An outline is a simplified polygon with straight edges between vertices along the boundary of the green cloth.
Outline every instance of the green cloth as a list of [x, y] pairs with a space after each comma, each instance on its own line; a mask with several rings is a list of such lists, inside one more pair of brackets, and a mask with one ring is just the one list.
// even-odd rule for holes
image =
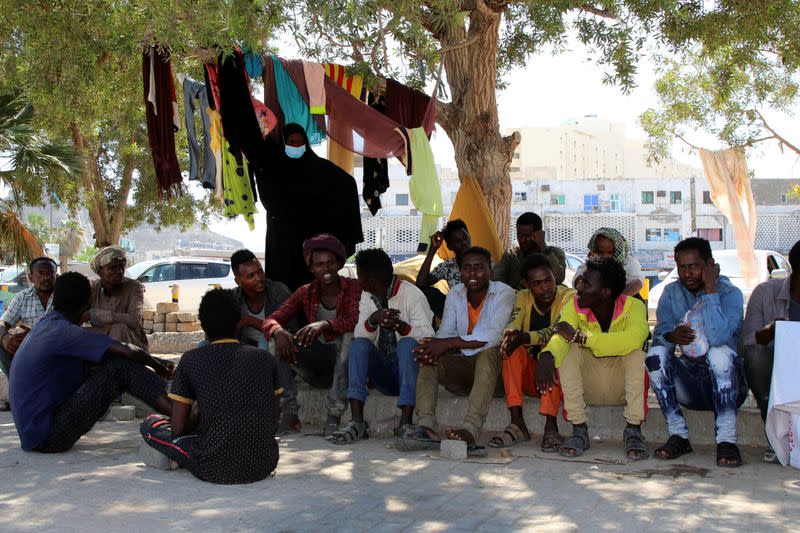
[[443, 214], [443, 209], [440, 185], [436, 171], [435, 163], [429, 140], [423, 128], [419, 127], [407, 130], [410, 140], [409, 150], [411, 154], [412, 168], [412, 173], [409, 184], [411, 200], [416, 209], [423, 214], [420, 238], [420, 243], [428, 245], [430, 236], [438, 230], [439, 219]]
[[[522, 283], [522, 276], [520, 271], [524, 257], [518, 245], [505, 252], [494, 268], [493, 279], [504, 283], [516, 290], [523, 289]], [[544, 251], [540, 252], [547, 257], [552, 267], [557, 284], [563, 283], [565, 279], [566, 260], [564, 251], [558, 247], [548, 246]]]
[[231, 152], [228, 141], [222, 138], [223, 168], [223, 199], [224, 203], [223, 212], [226, 217], [233, 218], [241, 214], [246, 220], [251, 231], [255, 228], [254, 215], [256, 209], [249, 177], [249, 173], [246, 159], [240, 154], [241, 164]]

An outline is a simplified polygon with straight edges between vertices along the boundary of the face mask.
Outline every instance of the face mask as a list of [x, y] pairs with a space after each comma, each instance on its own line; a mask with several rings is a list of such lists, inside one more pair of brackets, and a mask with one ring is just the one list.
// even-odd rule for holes
[[304, 145], [297, 147], [286, 145], [285, 150], [286, 155], [290, 158], [295, 159], [302, 157], [306, 150], [306, 146]]

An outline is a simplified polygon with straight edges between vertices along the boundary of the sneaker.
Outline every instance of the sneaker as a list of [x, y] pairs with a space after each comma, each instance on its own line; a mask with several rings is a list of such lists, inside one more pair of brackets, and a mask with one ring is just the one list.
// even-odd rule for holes
[[768, 446], [766, 450], [764, 451], [763, 456], [763, 461], [766, 463], [771, 463], [778, 464], [779, 461], [774, 450], [771, 446]]

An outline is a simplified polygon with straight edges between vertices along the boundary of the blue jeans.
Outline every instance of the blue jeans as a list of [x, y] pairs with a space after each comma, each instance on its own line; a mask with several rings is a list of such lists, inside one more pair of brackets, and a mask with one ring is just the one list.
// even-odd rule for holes
[[653, 346], [649, 351], [645, 363], [650, 379], [652, 388], [657, 397], [666, 421], [669, 435], [677, 435], [683, 438], [688, 438], [689, 434], [681, 406], [694, 410], [714, 411], [716, 427], [716, 442], [737, 443], [736, 417], [738, 409], [744, 401], [748, 392], [742, 358], [737, 356], [736, 352], [727, 346], [712, 347], [704, 358], [693, 359], [686, 356], [678, 358], [674, 356], [674, 351], [664, 346]]
[[351, 343], [349, 355], [349, 385], [347, 391], [347, 398], [366, 402], [367, 394], [366, 382], [369, 379], [381, 393], [390, 396], [398, 396], [398, 407], [415, 405], [416, 395], [416, 386], [419, 368], [415, 355], [412, 350], [418, 346], [418, 342], [413, 338], [407, 337], [399, 340], [396, 347], [396, 359], [390, 362], [371, 340], [364, 338], [355, 338]]

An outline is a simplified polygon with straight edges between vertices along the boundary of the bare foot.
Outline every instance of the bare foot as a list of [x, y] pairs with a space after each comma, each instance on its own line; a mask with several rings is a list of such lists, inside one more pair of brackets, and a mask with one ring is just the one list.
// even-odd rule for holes
[[447, 438], [453, 440], [459, 440], [465, 442], [469, 445], [475, 443], [475, 439], [473, 435], [468, 431], [464, 429], [447, 429], [446, 434]]

